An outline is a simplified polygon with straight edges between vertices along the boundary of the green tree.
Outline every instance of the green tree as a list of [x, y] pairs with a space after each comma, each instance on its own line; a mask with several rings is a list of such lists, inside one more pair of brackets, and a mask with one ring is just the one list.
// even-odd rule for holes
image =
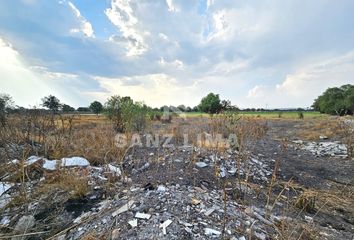
[[329, 88], [321, 95], [315, 100], [312, 106], [316, 111], [320, 111], [321, 113], [325, 113], [335, 115], [340, 115], [340, 116], [348, 114], [353, 114], [354, 110], [354, 86], [349, 84], [339, 87]]
[[91, 103], [89, 108], [90, 108], [91, 111], [98, 115], [98, 114], [102, 112], [103, 108], [103, 106], [100, 102], [96, 101], [95, 101]]
[[10, 107], [11, 109], [13, 105], [12, 97], [10, 95], [6, 94], [0, 94], [0, 124], [3, 126], [5, 126], [6, 121], [6, 117], [7, 111]]
[[210, 93], [205, 97], [203, 98], [198, 106], [199, 111], [212, 114], [217, 113], [219, 113], [222, 109], [222, 107], [220, 99], [218, 94]]
[[53, 112], [53, 113], [57, 113], [61, 105], [59, 99], [52, 95], [49, 95], [49, 96], [42, 98], [42, 106], [46, 107], [47, 108]]
[[67, 104], [62, 104], [61, 106], [61, 110], [66, 113], [75, 111], [75, 108], [74, 108]]

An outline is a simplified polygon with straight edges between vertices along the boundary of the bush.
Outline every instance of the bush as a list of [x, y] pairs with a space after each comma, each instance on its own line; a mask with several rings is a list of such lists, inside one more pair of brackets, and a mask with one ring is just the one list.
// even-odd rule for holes
[[109, 98], [105, 105], [105, 112], [109, 119], [111, 119], [114, 123], [116, 132], [136, 131], [141, 132], [146, 128], [147, 124], [148, 114], [149, 110], [146, 106], [139, 102], [135, 102], [129, 97], [111, 96], [113, 97]]
[[198, 106], [199, 111], [212, 114], [217, 113], [219, 113], [222, 109], [222, 107], [220, 99], [218, 94], [210, 93], [205, 97], [203, 98]]

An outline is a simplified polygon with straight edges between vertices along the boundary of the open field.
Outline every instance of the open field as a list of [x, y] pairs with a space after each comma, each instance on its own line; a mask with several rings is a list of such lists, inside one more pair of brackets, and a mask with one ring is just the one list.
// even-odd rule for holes
[[[298, 112], [294, 111], [281, 111], [283, 112], [277, 111], [242, 111], [237, 113], [239, 114], [237, 115], [248, 117], [269, 118], [278, 118], [295, 119], [299, 118], [299, 116]], [[329, 116], [326, 114], [321, 114], [320, 112], [312, 111], [305, 111], [303, 112], [304, 118], [325, 118]], [[191, 112], [189, 113], [185, 113], [187, 117], [207, 117], [210, 115], [209, 114], [198, 112]]]
[[[149, 121], [144, 130], [139, 133], [133, 131], [117, 134], [114, 130], [114, 122], [101, 115], [30, 116], [14, 115], [9, 117], [8, 125], [0, 131], [1, 177], [1, 237], [6, 238], [21, 236], [32, 239], [233, 239], [352, 239], [354, 223], [353, 197], [354, 185], [353, 174], [353, 117], [331, 117], [308, 112], [304, 119], [298, 119], [294, 113], [285, 113], [280, 119], [273, 112], [258, 118], [251, 113], [232, 116], [228, 115], [200, 116], [194, 112], [188, 118], [173, 117], [171, 122]], [[126, 145], [117, 144], [117, 136], [127, 141]], [[234, 133], [236, 142], [229, 141]]]

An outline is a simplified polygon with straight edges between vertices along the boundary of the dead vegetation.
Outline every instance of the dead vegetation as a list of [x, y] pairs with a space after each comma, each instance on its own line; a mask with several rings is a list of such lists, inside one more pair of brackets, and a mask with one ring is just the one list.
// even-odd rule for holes
[[[276, 157], [267, 159], [263, 154], [255, 155], [258, 144], [266, 138], [269, 128], [268, 119], [240, 117], [236, 114], [221, 114], [210, 117], [195, 117], [191, 119], [173, 118], [159, 120], [154, 118], [147, 126], [143, 134], [153, 134], [171, 136], [172, 147], [166, 147], [161, 143], [156, 147], [149, 148], [133, 146], [117, 147], [116, 138], [115, 123], [102, 116], [62, 115], [54, 116], [35, 111], [18, 115], [13, 115], [0, 133], [2, 167], [0, 171], [1, 180], [17, 184], [12, 188], [11, 201], [2, 211], [7, 216], [19, 211], [31, 211], [31, 204], [37, 202], [43, 204], [35, 210], [38, 223], [30, 232], [48, 232], [40, 234], [44, 238], [60, 233], [66, 228], [68, 233], [74, 234], [72, 221], [81, 214], [90, 213], [82, 204], [90, 206], [106, 200], [119, 204], [121, 200], [131, 197], [137, 198], [134, 188], [157, 191], [157, 186], [168, 186], [173, 184], [178, 192], [179, 186], [193, 187], [198, 190], [184, 193], [194, 199], [190, 206], [197, 209], [203, 202], [200, 191], [207, 195], [218, 193], [220, 198], [220, 214], [208, 218], [218, 226], [221, 239], [228, 239], [233, 236], [245, 236], [250, 239], [261, 239], [266, 236], [276, 239], [321, 239], [323, 231], [316, 222], [316, 216], [339, 214], [351, 214], [353, 188], [349, 185], [342, 188], [320, 189], [308, 188], [297, 184], [295, 180], [282, 181], [281, 163], [286, 160], [288, 149], [287, 140], [280, 142]], [[350, 125], [333, 120], [303, 120], [304, 129], [296, 133], [303, 139], [318, 139], [319, 134], [340, 139], [348, 145], [348, 150], [352, 155], [353, 134]], [[58, 165], [55, 171], [47, 171], [41, 167], [43, 163], [28, 164], [28, 157], [32, 155], [42, 156], [48, 159], [60, 159], [64, 157], [77, 156], [83, 157], [89, 161], [92, 167], [84, 168], [65, 168]], [[104, 228], [97, 231], [89, 225], [80, 239], [95, 239], [112, 234], [119, 221], [115, 219]], [[71, 210], [75, 215], [69, 217], [71, 224], [66, 225], [61, 221], [54, 221], [55, 217], [70, 215], [67, 210], [72, 208], [81, 210]], [[234, 209], [235, 205], [247, 214], [237, 217], [229, 212]], [[230, 228], [230, 224], [242, 219], [242, 223], [236, 228]], [[134, 132], [130, 131], [124, 133], [127, 139], [131, 138]], [[4, 231], [7, 235], [12, 232], [10, 227], [5, 227]], [[18, 216], [10, 220], [12, 225], [19, 220]], [[124, 230], [114, 231], [119, 235], [124, 234]], [[114, 169], [118, 167], [122, 170], [119, 174]], [[48, 231], [44, 226], [51, 223]], [[254, 221], [247, 225], [250, 218]], [[171, 197], [177, 193], [170, 192]], [[104, 215], [90, 219], [98, 219]]]

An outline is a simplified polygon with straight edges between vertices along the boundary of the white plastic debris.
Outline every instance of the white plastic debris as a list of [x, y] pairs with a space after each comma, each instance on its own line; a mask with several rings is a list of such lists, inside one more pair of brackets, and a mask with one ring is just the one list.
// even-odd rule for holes
[[208, 166], [209, 165], [204, 162], [196, 162], [195, 165], [200, 168], [203, 168]]
[[150, 219], [151, 215], [149, 214], [148, 214], [137, 212], [135, 216], [135, 218], [144, 219], [148, 219], [146, 220]]
[[66, 167], [73, 167], [77, 166], [82, 167], [88, 166], [91, 164], [85, 158], [79, 157], [72, 157], [70, 158], [62, 158], [61, 166]]
[[160, 228], [162, 228], [163, 234], [166, 235], [167, 234], [166, 229], [172, 222], [172, 220], [168, 220], [170, 219], [167, 220], [161, 224], [160, 223]]
[[134, 201], [132, 200], [130, 201], [126, 204], [120, 207], [119, 209], [112, 213], [113, 218], [114, 217], [129, 210], [132, 206], [134, 203]]
[[109, 171], [110, 171], [114, 173], [118, 176], [122, 175], [121, 174], [121, 171], [119, 167], [116, 167], [110, 164], [108, 164], [108, 167]]
[[128, 222], [128, 223], [132, 228], [137, 227], [138, 223], [138, 220], [136, 219], [134, 219]]
[[44, 168], [44, 169], [53, 171], [57, 169], [57, 162], [59, 161], [55, 160], [46, 160], [46, 158], [42, 167]]
[[216, 235], [218, 236], [222, 233], [220, 231], [209, 228], [205, 228], [204, 231], [205, 229], [205, 235]]
[[0, 182], [0, 196], [12, 187], [14, 184], [10, 183], [2, 182]]

